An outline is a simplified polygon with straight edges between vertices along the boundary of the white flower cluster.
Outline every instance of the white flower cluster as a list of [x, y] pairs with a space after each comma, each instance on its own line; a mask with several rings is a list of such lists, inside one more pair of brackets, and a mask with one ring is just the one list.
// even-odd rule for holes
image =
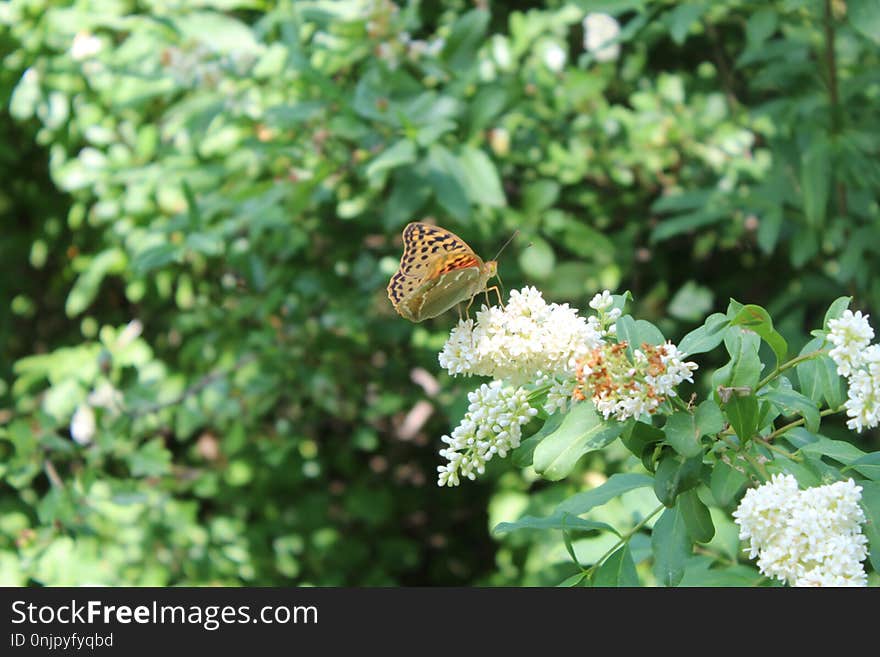
[[521, 427], [538, 412], [529, 406], [526, 389], [506, 385], [499, 381], [489, 383], [468, 394], [469, 404], [468, 411], [462, 421], [453, 431], [451, 436], [443, 436], [442, 441], [448, 446], [440, 451], [440, 455], [448, 460], [448, 464], [438, 466], [438, 486], [458, 486], [462, 476], [472, 480], [485, 471], [485, 464], [496, 454], [501, 458], [520, 445]]
[[862, 353], [874, 337], [874, 332], [868, 321], [868, 315], [864, 315], [858, 310], [855, 314], [847, 308], [839, 319], [829, 319], [829, 329], [828, 340], [836, 346], [828, 353], [837, 365], [838, 373], [842, 376], [847, 377], [851, 375], [853, 370], [858, 367], [862, 360]]
[[[626, 354], [628, 344], [614, 341], [616, 322], [621, 314], [608, 290], [595, 295], [589, 304], [596, 315], [585, 318], [567, 304], [547, 303], [535, 287], [511, 291], [507, 307], [482, 307], [474, 320], [461, 321], [452, 331], [439, 356], [439, 363], [452, 375], [474, 375], [491, 377], [495, 381], [472, 394], [470, 411], [460, 426], [443, 440], [450, 446], [440, 453], [451, 462], [440, 469], [440, 485], [457, 485], [460, 473], [472, 479], [480, 473], [486, 460], [497, 452], [502, 456], [519, 442], [519, 426], [538, 411], [529, 407], [522, 386], [544, 389], [547, 394], [543, 407], [548, 414], [566, 410], [569, 404], [589, 399], [606, 418], [613, 417], [618, 420], [653, 412], [668, 398], [677, 395], [675, 387], [683, 381], [690, 381], [697, 364], [684, 361], [684, 354], [673, 344], [645, 345], [633, 350], [632, 362]], [[514, 389], [522, 400], [519, 423], [481, 424], [483, 417], [491, 417], [489, 403], [498, 403], [499, 394]], [[502, 405], [497, 412], [505, 414], [511, 411]], [[470, 449], [465, 455], [460, 451], [465, 447]]]
[[80, 31], [75, 35], [68, 53], [74, 61], [80, 61], [94, 57], [102, 50], [102, 44], [101, 39], [87, 31]]
[[545, 66], [550, 70], [556, 73], [561, 72], [565, 65], [567, 58], [567, 53], [557, 42], [548, 42], [543, 47], [541, 55]]
[[440, 365], [453, 375], [482, 375], [505, 381], [515, 386], [552, 377], [572, 380], [578, 360], [604, 342], [601, 327], [596, 321], [590, 322], [567, 304], [546, 303], [539, 291], [533, 287], [512, 291], [506, 307], [484, 307], [476, 314], [476, 323], [472, 320], [461, 321], [452, 331], [439, 356]]
[[861, 562], [867, 557], [867, 538], [862, 534], [861, 525], [866, 517], [859, 505], [862, 490], [852, 479], [800, 491], [794, 476], [775, 474], [769, 483], [748, 491], [733, 515], [740, 528], [740, 538], [750, 540], [749, 557], [756, 558], [761, 573], [796, 586], [866, 586], [868, 580]]
[[583, 20], [582, 24], [584, 32], [583, 41], [584, 50], [592, 54], [598, 62], [612, 61], [618, 58], [620, 53], [620, 44], [615, 42], [620, 32], [620, 26], [616, 19], [608, 14], [596, 12], [588, 14]]
[[840, 318], [829, 320], [829, 329], [828, 339], [834, 346], [828, 353], [837, 365], [838, 374], [848, 378], [848, 398], [845, 404], [848, 417], [847, 426], [851, 429], [860, 432], [867, 428], [872, 428], [880, 424], [880, 345], [870, 343], [874, 336], [874, 331], [868, 322], [868, 315], [864, 315], [859, 311], [853, 312], [847, 308]]
[[597, 409], [607, 419], [612, 416], [621, 423], [631, 417], [639, 417], [644, 414], [653, 414], [667, 398], [677, 396], [676, 387], [684, 381], [693, 382], [692, 372], [698, 368], [696, 363], [684, 360], [685, 356], [672, 342], [657, 346], [645, 345], [640, 349], [633, 349], [633, 363], [630, 362], [620, 344], [598, 349], [586, 360], [578, 374], [579, 389], [584, 397], [591, 397]]

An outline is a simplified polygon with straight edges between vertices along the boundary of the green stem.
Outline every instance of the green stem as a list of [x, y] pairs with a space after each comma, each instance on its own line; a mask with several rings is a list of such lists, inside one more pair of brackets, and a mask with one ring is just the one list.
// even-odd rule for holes
[[677, 405], [681, 410], [688, 411], [690, 410], [686, 402], [684, 402], [681, 398], [677, 396], [671, 398], [673, 405]]
[[531, 402], [537, 399], [542, 395], [548, 392], [552, 386], [549, 384], [545, 384], [535, 389], [530, 391], [527, 396], [527, 401]]
[[[773, 432], [762, 438], [763, 441], [768, 443], [777, 437], [783, 434], [787, 431], [793, 428], [805, 424], [805, 419], [800, 417], [799, 419], [791, 422], [773, 431]], [[820, 417], [822, 417], [840, 412], [845, 409], [843, 405], [834, 409], [826, 409], [820, 412]]]
[[589, 568], [585, 572], [585, 576], [590, 576], [596, 568], [597, 568], [610, 556], [625, 543], [626, 543], [637, 533], [656, 515], [665, 508], [665, 505], [661, 504], [646, 516], [636, 525], [629, 531], [624, 534], [618, 541]]
[[799, 462], [803, 459], [796, 454], [779, 447], [769, 442], [764, 438], [760, 436], [756, 436], [754, 440], [763, 446], [772, 451], [780, 454], [791, 460]]
[[785, 371], [795, 366], [800, 363], [817, 357], [825, 353], [824, 350], [817, 350], [799, 356], [779, 365], [766, 377], [759, 382], [753, 391], [755, 393]]

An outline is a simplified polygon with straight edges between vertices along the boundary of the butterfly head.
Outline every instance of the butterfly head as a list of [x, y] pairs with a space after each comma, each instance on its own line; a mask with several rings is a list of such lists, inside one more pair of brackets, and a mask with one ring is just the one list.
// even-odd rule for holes
[[494, 260], [484, 261], [483, 269], [489, 279], [497, 275], [498, 262]]

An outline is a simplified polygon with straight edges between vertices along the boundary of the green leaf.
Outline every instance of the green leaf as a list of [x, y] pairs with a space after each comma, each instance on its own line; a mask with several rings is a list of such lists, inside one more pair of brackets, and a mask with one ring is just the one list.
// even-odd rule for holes
[[777, 207], [769, 209], [761, 219], [757, 233], [757, 242], [759, 247], [763, 253], [768, 255], [773, 253], [778, 242], [783, 222], [783, 212]]
[[707, 318], [702, 326], [695, 329], [683, 337], [679, 344], [679, 350], [688, 355], [693, 355], [710, 351], [718, 346], [724, 339], [724, 331], [729, 325], [729, 319], [723, 313], [714, 313]]
[[557, 201], [560, 191], [560, 187], [557, 182], [550, 180], [539, 180], [527, 185], [524, 190], [522, 199], [523, 211], [527, 214], [531, 214], [535, 215], [553, 206]]
[[242, 22], [218, 12], [204, 11], [194, 11], [174, 18], [174, 22], [182, 41], [197, 41], [203, 38], [206, 34], [210, 34], [210, 43], [213, 50], [220, 53], [254, 53], [258, 53], [262, 47], [249, 26]]
[[787, 352], [787, 344], [783, 337], [774, 329], [772, 320], [768, 312], [760, 306], [750, 304], [743, 307], [731, 320], [731, 326], [743, 326], [757, 333], [771, 348], [776, 356], [778, 364], [784, 362]]
[[707, 588], [730, 587], [753, 587], [758, 585], [766, 579], [753, 567], [740, 564], [732, 566], [726, 566], [720, 567], [714, 564], [714, 560], [702, 555], [698, 555], [690, 558], [687, 562], [684, 576], [678, 586], [683, 587], [700, 587]]
[[677, 504], [686, 526], [689, 535], [695, 542], [704, 543], [711, 541], [715, 534], [715, 528], [708, 509], [698, 497], [696, 490], [689, 490], [679, 495]]
[[656, 326], [645, 320], [636, 320], [630, 315], [623, 315], [616, 321], [616, 334], [619, 341], [625, 341], [628, 343], [627, 352], [631, 359], [635, 349], [640, 349], [643, 344], [658, 345], [665, 343], [665, 338]]
[[652, 230], [650, 239], [652, 243], [660, 242], [683, 233], [688, 233], [700, 228], [723, 222], [729, 218], [730, 210], [725, 207], [702, 209], [665, 219]]
[[732, 298], [730, 298], [728, 307], [726, 313], [729, 318], [735, 317], [744, 306]]
[[501, 534], [513, 531], [525, 529], [581, 531], [609, 531], [619, 535], [615, 529], [606, 523], [583, 519], [571, 514], [555, 514], [545, 517], [525, 516], [514, 522], [501, 522], [494, 529], [495, 534]]
[[143, 276], [153, 270], [162, 268], [169, 264], [180, 260], [182, 256], [182, 250], [178, 245], [166, 243], [156, 245], [140, 250], [133, 258], [131, 264], [132, 272], [137, 276]]
[[754, 12], [749, 18], [746, 25], [746, 34], [747, 42], [749, 47], [759, 46], [771, 36], [776, 31], [778, 20], [777, 13], [773, 9], [767, 8], [763, 8]]
[[816, 138], [802, 155], [801, 166], [801, 186], [803, 197], [804, 214], [808, 225], [815, 227], [824, 226], [832, 176], [828, 144], [824, 139]]
[[581, 571], [567, 578], [558, 584], [557, 587], [564, 587], [566, 588], [579, 586], [587, 576], [587, 571]]
[[779, 454], [774, 454], [773, 459], [765, 465], [769, 474], [779, 473], [790, 474], [794, 476], [801, 487], [811, 487], [823, 484], [821, 476], [811, 462], [806, 459], [802, 462], [797, 462]]
[[799, 449], [800, 452], [806, 454], [815, 454], [828, 457], [846, 465], [853, 465], [855, 461], [859, 460], [865, 456], [864, 452], [848, 442], [839, 440], [833, 440], [819, 435], [817, 440], [803, 445]]
[[518, 258], [519, 264], [525, 275], [532, 279], [545, 280], [551, 277], [554, 272], [556, 261], [555, 253], [550, 245], [544, 240], [536, 236], [531, 239], [530, 247], [521, 251]]
[[557, 431], [568, 415], [564, 413], [556, 413], [547, 418], [541, 428], [528, 438], [522, 441], [520, 447], [513, 452], [514, 463], [519, 467], [524, 467], [533, 464], [534, 452], [538, 444], [546, 437]]
[[129, 456], [128, 460], [132, 477], [155, 477], [170, 473], [171, 453], [165, 448], [162, 439], [155, 439], [143, 445]]
[[429, 149], [428, 158], [428, 171], [427, 176], [433, 188], [438, 203], [455, 218], [461, 221], [466, 221], [470, 215], [470, 205], [466, 187], [464, 180], [465, 176], [457, 158], [445, 148], [435, 144]]
[[664, 433], [659, 429], [650, 425], [640, 422], [636, 422], [633, 427], [632, 431], [622, 434], [621, 439], [625, 447], [638, 458], [642, 458], [646, 450], [650, 448], [664, 439]]
[[819, 237], [818, 232], [820, 229], [804, 224], [798, 227], [795, 234], [791, 238], [790, 260], [793, 266], [798, 269], [802, 267], [814, 257], [819, 251]]
[[471, 135], [477, 134], [488, 126], [504, 109], [508, 101], [508, 93], [503, 87], [495, 86], [481, 88], [475, 96], [470, 106], [469, 126]]
[[424, 206], [431, 197], [432, 188], [427, 178], [415, 172], [410, 168], [396, 169], [392, 177], [391, 192], [387, 205], [384, 220], [385, 227], [390, 230], [398, 229], [410, 221]]
[[453, 70], [458, 69], [464, 70], [474, 66], [476, 59], [476, 53], [484, 38], [489, 22], [490, 15], [486, 10], [476, 9], [461, 15], [454, 24], [445, 42], [442, 55]]
[[843, 313], [849, 306], [852, 300], [852, 296], [842, 296], [834, 300], [829, 307], [825, 314], [823, 321], [823, 329], [827, 331], [830, 330], [829, 323], [830, 319], [839, 319]]
[[698, 321], [712, 308], [713, 296], [712, 290], [689, 280], [680, 288], [669, 302], [668, 311], [671, 316], [686, 321]]
[[464, 181], [470, 201], [475, 204], [491, 207], [502, 207], [506, 205], [506, 199], [495, 166], [488, 156], [482, 150], [469, 146], [464, 146], [459, 156], [459, 162], [464, 175]]
[[861, 505], [865, 513], [866, 521], [863, 528], [869, 543], [869, 560], [875, 571], [880, 572], [880, 484], [872, 482], [861, 482], [862, 494]]
[[624, 544], [604, 561], [594, 573], [592, 582], [594, 587], [636, 587], [641, 585], [630, 550], [628, 545]]
[[758, 428], [759, 419], [757, 398], [751, 394], [743, 396], [733, 393], [723, 409], [725, 416], [736, 434], [742, 442], [749, 440], [754, 436]]
[[595, 508], [603, 505], [626, 492], [640, 488], [653, 486], [653, 478], [647, 475], [635, 473], [615, 473], [606, 482], [588, 491], [580, 492], [568, 498], [557, 506], [554, 515], [567, 513], [575, 515], [581, 515]]
[[366, 169], [366, 174], [368, 178], [374, 179], [396, 168], [406, 165], [415, 163], [417, 153], [415, 144], [411, 140], [404, 139], [397, 142], [383, 151], [375, 158], [370, 162]]
[[768, 390], [761, 395], [762, 400], [767, 399], [786, 415], [800, 414], [804, 419], [807, 430], [813, 432], [818, 431], [820, 424], [820, 414], [818, 405], [815, 401], [794, 390], [781, 388]]
[[674, 9], [667, 13], [664, 18], [669, 30], [670, 36], [675, 43], [680, 46], [685, 42], [689, 31], [692, 25], [697, 22], [706, 10], [706, 8], [703, 4], [691, 3], [683, 3], [677, 5]]
[[724, 342], [731, 359], [728, 363], [714, 372], [712, 376], [712, 385], [717, 394], [718, 387], [739, 387], [752, 389], [757, 385], [763, 365], [759, 357], [760, 337], [750, 330], [735, 326], [731, 326], [725, 332]]
[[849, 466], [870, 479], [876, 481], [880, 481], [880, 452], [873, 452], [859, 458], [852, 462]]
[[677, 507], [665, 510], [654, 525], [651, 539], [654, 559], [653, 571], [658, 583], [663, 586], [677, 586], [684, 575], [686, 562], [692, 553], [692, 545], [683, 516]]
[[713, 497], [717, 504], [723, 508], [729, 507], [735, 499], [737, 495], [745, 486], [748, 482], [747, 475], [719, 460], [713, 467], [710, 477], [710, 487]]
[[847, 0], [846, 4], [847, 14], [847, 19], [854, 29], [878, 45], [880, 45], [880, 3], [876, 0]]
[[[823, 398], [830, 408], [837, 408], [842, 405], [845, 399], [843, 380], [837, 373], [837, 366], [827, 353], [799, 363], [796, 367], [801, 392], [821, 406]], [[799, 355], [803, 355], [820, 350], [827, 343], [823, 337], [816, 337], [806, 344]]]
[[667, 442], [677, 453], [686, 458], [690, 458], [702, 453], [702, 445], [700, 439], [702, 434], [697, 426], [695, 415], [687, 411], [678, 411], [669, 416], [663, 428]]
[[724, 429], [725, 421], [721, 410], [716, 402], [712, 398], [702, 402], [697, 408], [695, 418], [697, 428], [701, 435], [711, 435], [716, 434]]
[[87, 267], [78, 277], [68, 295], [65, 306], [65, 312], [68, 317], [74, 317], [85, 311], [95, 298], [105, 277], [112, 272], [119, 271], [126, 264], [126, 255], [121, 249], [111, 248], [100, 253], [91, 259]]
[[545, 478], [553, 481], [561, 479], [569, 474], [582, 455], [605, 446], [619, 436], [626, 425], [618, 422], [602, 420], [591, 403], [575, 404], [565, 416], [560, 425], [554, 432], [544, 438], [536, 448], [534, 454], [534, 469]]
[[[533, 461], [534, 451], [536, 447], [540, 442], [543, 437], [536, 434], [522, 441], [519, 447], [515, 449], [511, 457], [513, 464], [517, 467], [526, 467], [532, 465]], [[549, 419], [544, 426], [545, 427], [550, 423]], [[557, 416], [553, 415], [551, 419]]]
[[694, 487], [700, 483], [700, 477], [702, 473], [702, 456], [685, 459], [673, 454], [668, 454], [660, 462], [655, 473], [654, 482], [654, 491], [660, 501], [668, 507], [674, 506], [677, 497], [681, 493]]

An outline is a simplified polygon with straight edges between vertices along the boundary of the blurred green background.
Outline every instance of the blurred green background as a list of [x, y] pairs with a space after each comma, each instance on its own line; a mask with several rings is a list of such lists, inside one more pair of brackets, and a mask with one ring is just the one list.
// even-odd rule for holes
[[[636, 315], [654, 321], [675, 341], [732, 298], [766, 306], [795, 350], [837, 295], [854, 294], [856, 308], [880, 310], [880, 208], [880, 4], [866, 0], [750, 2], [464, 2], [176, 0], [13, 1], [1, 3], [0, 211], [4, 228], [0, 251], [0, 584], [498, 585], [554, 584], [569, 561], [559, 536], [526, 532], [495, 538], [493, 525], [545, 507], [621, 468], [626, 452], [613, 446], [589, 457], [568, 481], [548, 485], [507, 458], [480, 480], [449, 491], [436, 488], [439, 437], [458, 423], [475, 382], [441, 375], [436, 356], [456, 318], [453, 312], [416, 326], [396, 315], [384, 289], [400, 258], [400, 229], [410, 220], [434, 217], [488, 259], [518, 229], [499, 266], [506, 289], [534, 283], [549, 298], [583, 307], [596, 290], [634, 291]], [[635, 492], [605, 507], [612, 520], [654, 504]], [[716, 519], [720, 540], [736, 559], [736, 531], [729, 520]], [[597, 51], [588, 33], [614, 38]], [[856, 438], [875, 450], [877, 434]]]

